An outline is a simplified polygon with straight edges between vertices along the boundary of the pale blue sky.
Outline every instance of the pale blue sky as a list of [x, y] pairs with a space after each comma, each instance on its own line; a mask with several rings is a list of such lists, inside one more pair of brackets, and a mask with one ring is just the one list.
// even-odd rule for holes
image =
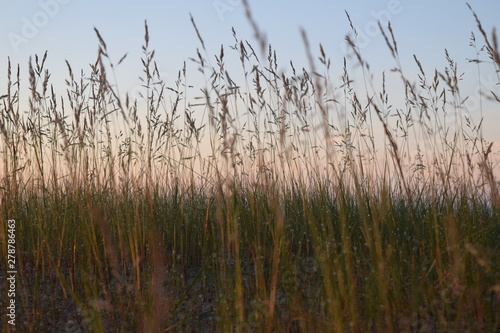
[[[141, 74], [140, 55], [144, 32], [144, 20], [148, 19], [152, 49], [156, 49], [156, 59], [165, 80], [172, 85], [184, 60], [196, 55], [196, 48], [200, 46], [188, 15], [193, 15], [210, 54], [218, 53], [221, 44], [228, 46], [232, 41], [231, 27], [235, 27], [240, 39], [252, 40], [253, 34], [245, 17], [243, 6], [239, 0], [177, 1], [116, 1], [41, 0], [29, 1], [3, 0], [0, 15], [0, 88], [5, 88], [7, 56], [11, 56], [12, 63], [20, 63], [26, 74], [29, 56], [49, 50], [48, 67], [52, 74], [51, 81], [54, 85], [63, 84], [67, 74], [64, 60], [68, 59], [77, 73], [81, 68], [88, 70], [88, 64], [96, 59], [98, 41], [92, 28], [97, 27], [107, 44], [111, 56], [116, 62], [125, 52], [130, 54], [118, 70], [121, 89], [128, 90], [139, 84], [137, 77]], [[362, 51], [376, 74], [395, 66], [382, 37], [374, 28], [377, 18], [384, 20], [388, 13], [397, 38], [403, 65], [410, 75], [417, 72], [412, 55], [416, 54], [432, 75], [434, 68], [443, 69], [445, 47], [466, 74], [464, 85], [473, 91], [477, 84], [477, 68], [466, 63], [466, 58], [474, 58], [474, 50], [468, 46], [471, 30], [479, 37], [473, 17], [464, 2], [453, 0], [420, 0], [306, 1], [293, 0], [257, 1], [248, 0], [256, 20], [278, 53], [279, 60], [285, 69], [290, 59], [299, 66], [307, 66], [303, 44], [299, 31], [300, 26], [307, 31], [315, 54], [319, 54], [317, 44], [321, 42], [334, 64], [333, 74], [340, 74], [344, 47], [344, 37], [350, 30], [344, 10], [348, 11], [356, 27], [365, 37]], [[481, 19], [489, 34], [493, 26], [499, 26], [500, 1], [471, 1], [470, 3]], [[500, 123], [497, 107], [489, 123], [491, 134]], [[199, 75], [192, 69], [190, 83], [196, 85]], [[485, 78], [492, 67], [485, 67]]]
[[[108, 44], [111, 56], [118, 60], [125, 51], [130, 55], [124, 66], [128, 70], [140, 64], [138, 57], [144, 36], [143, 25], [146, 18], [150, 26], [151, 44], [157, 51], [157, 58], [163, 72], [174, 76], [184, 60], [195, 55], [195, 51], [199, 44], [189, 19], [189, 12], [193, 15], [207, 46], [212, 53], [217, 53], [221, 43], [228, 45], [232, 41], [231, 30], [234, 26], [240, 38], [251, 39], [252, 33], [239, 0], [180, 1], [108, 1], [48, 0], [24, 1], [4, 0], [0, 17], [0, 65], [5, 64], [8, 55], [16, 63], [26, 64], [30, 55], [49, 50], [50, 70], [56, 72], [64, 68], [64, 59], [68, 60], [75, 68], [84, 67], [96, 56], [97, 41], [92, 27], [97, 27]], [[453, 0], [430, 1], [400, 0], [343, 1], [249, 1], [259, 26], [267, 32], [268, 39], [282, 56], [282, 65], [286, 65], [290, 59], [299, 62], [304, 58], [304, 50], [298, 27], [305, 27], [315, 51], [318, 43], [322, 43], [332, 60], [341, 62], [343, 54], [343, 38], [350, 28], [343, 10], [348, 11], [359, 31], [367, 36], [363, 52], [374, 68], [387, 69], [393, 65], [382, 37], [371, 29], [376, 21], [375, 17], [385, 19], [384, 12], [389, 13], [404, 61], [412, 62], [412, 53], [417, 54], [429, 70], [444, 63], [443, 51], [446, 47], [455, 59], [465, 65], [465, 57], [473, 57], [473, 50], [467, 47], [471, 31], [475, 31], [474, 20], [464, 2]], [[470, 2], [489, 31], [499, 21], [500, 1]], [[26, 27], [32, 24], [36, 27], [34, 32]]]
[[[227, 44], [232, 41], [231, 30], [233, 25], [241, 38], [251, 39], [252, 35], [240, 1], [236, 0], [182, 1], [108, 1], [48, 0], [24, 1], [4, 0], [0, 17], [0, 64], [4, 64], [8, 55], [15, 62], [26, 63], [30, 55], [48, 50], [53, 71], [61, 67], [61, 60], [68, 59], [75, 67], [84, 66], [95, 57], [98, 43], [92, 28], [97, 27], [109, 46], [111, 55], [118, 59], [124, 52], [131, 52], [126, 66], [132, 68], [134, 62], [139, 63], [137, 58], [143, 39], [143, 23], [146, 18], [150, 26], [151, 43], [158, 53], [158, 60], [165, 70], [174, 74], [186, 58], [192, 56], [199, 44], [189, 19], [189, 12], [193, 15], [208, 48], [216, 53], [222, 43]], [[471, 30], [475, 30], [474, 20], [464, 2], [453, 0], [429, 1], [399, 0], [341, 1], [250, 1], [250, 5], [260, 27], [267, 32], [268, 39], [283, 56], [283, 65], [291, 58], [300, 61], [304, 54], [298, 27], [304, 27], [308, 33], [314, 48], [320, 41], [332, 59], [342, 59], [342, 43], [349, 26], [343, 10], [347, 10], [358, 29], [369, 37], [365, 47], [363, 51], [373, 66], [390, 67], [390, 63], [382, 37], [378, 34], [374, 37], [369, 36], [377, 13], [384, 19], [383, 12], [389, 13], [402, 52], [409, 60], [415, 52], [430, 69], [439, 64], [431, 64], [441, 58], [442, 50], [446, 47], [458, 62], [473, 55], [472, 49], [467, 47]], [[499, 21], [500, 1], [470, 2], [489, 31]], [[33, 23], [37, 31], [27, 35], [22, 33], [29, 30], [24, 27]], [[13, 43], [14, 35], [23, 38]]]

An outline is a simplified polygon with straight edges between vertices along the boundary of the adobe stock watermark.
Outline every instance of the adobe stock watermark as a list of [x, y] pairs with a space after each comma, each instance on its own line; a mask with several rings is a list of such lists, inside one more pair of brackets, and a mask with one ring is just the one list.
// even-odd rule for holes
[[241, 0], [216, 0], [212, 2], [212, 5], [218, 16], [221, 21], [223, 21], [227, 12], [232, 12], [236, 9], [235, 8], [241, 5]]
[[17, 307], [16, 300], [17, 278], [17, 267], [16, 230], [16, 220], [10, 218], [7, 222], [7, 232], [8, 236], [7, 245], [7, 283], [8, 287], [7, 294], [7, 307], [6, 305], [7, 312], [8, 324], [14, 326], [16, 325], [16, 311]]
[[[386, 27], [389, 22], [396, 16], [402, 13], [405, 7], [403, 2], [411, 2], [414, 0], [407, 0], [403, 1], [397, 0], [389, 0], [384, 8], [379, 10], [371, 10], [370, 15], [373, 19], [365, 23], [362, 28], [355, 26], [357, 47], [361, 49], [368, 47], [373, 40], [382, 34], [379, 27], [379, 21], [382, 27]], [[351, 47], [345, 42], [341, 42], [340, 47], [343, 54], [347, 54]]]
[[40, 30], [44, 28], [50, 21], [53, 18], [59, 14], [61, 7], [72, 1], [73, 0], [38, 0], [38, 10], [32, 15], [28, 17], [24, 15], [21, 20], [22, 22], [21, 28], [19, 32], [9, 32], [7, 36], [10, 43], [15, 52], [19, 52], [21, 46], [28, 43], [40, 33]]

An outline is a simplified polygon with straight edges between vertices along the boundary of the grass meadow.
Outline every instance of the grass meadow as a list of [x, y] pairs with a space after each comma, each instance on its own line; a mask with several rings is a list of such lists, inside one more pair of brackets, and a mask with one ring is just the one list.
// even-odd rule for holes
[[[1, 71], [8, 90], [0, 92], [0, 213], [3, 220], [16, 220], [16, 329], [20, 332], [251, 332], [500, 332], [500, 205], [498, 148], [483, 135], [483, 117], [465, 110], [457, 62], [446, 52], [447, 67], [428, 75], [416, 55], [412, 60], [420, 72], [413, 78], [403, 70], [392, 26], [379, 26], [395, 67], [386, 73], [373, 73], [357, 43], [355, 28], [346, 39], [352, 56], [334, 64], [320, 47], [310, 46], [304, 31], [304, 49], [310, 60], [310, 69], [295, 68], [294, 64], [277, 64], [276, 51], [264, 41], [250, 11], [246, 12], [258, 38], [253, 43], [240, 39], [234, 30], [234, 45], [222, 47], [219, 54], [207, 54], [201, 29], [192, 23], [200, 45], [192, 59], [205, 83], [192, 96], [185, 66], [174, 82], [165, 82], [160, 76], [146, 23], [142, 60], [141, 96], [123, 94], [114, 78], [123, 60], [108, 57], [112, 44], [96, 31], [99, 53], [85, 72], [67, 65], [66, 93], [57, 95], [45, 65], [47, 54], [33, 57], [26, 69], [13, 63]], [[499, 78], [500, 59], [497, 36], [484, 29], [476, 16], [477, 27], [470, 44], [477, 49], [476, 65]], [[7, 266], [9, 233], [5, 222], [0, 230], [1, 292], [1, 332], [15, 332], [7, 320]], [[400, 82], [402, 106], [395, 106], [385, 78]], [[499, 95], [484, 90], [482, 97], [500, 107]], [[228, 72], [226, 62], [240, 63], [240, 74]], [[351, 78], [350, 65], [358, 66], [363, 80]], [[29, 82], [21, 81], [21, 71], [29, 71]], [[343, 75], [332, 80], [332, 67]], [[278, 70], [287, 66], [289, 76]]]

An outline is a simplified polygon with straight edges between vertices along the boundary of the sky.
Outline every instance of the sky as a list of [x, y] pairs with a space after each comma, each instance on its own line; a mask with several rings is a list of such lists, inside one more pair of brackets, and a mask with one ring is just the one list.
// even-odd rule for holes
[[[140, 66], [139, 57], [144, 35], [144, 19], [149, 23], [152, 47], [157, 50], [157, 60], [165, 74], [176, 75], [184, 60], [195, 55], [196, 48], [200, 46], [188, 15], [193, 16], [210, 53], [217, 53], [221, 44], [229, 45], [232, 41], [231, 28], [235, 28], [240, 38], [251, 40], [253, 35], [240, 0], [176, 1], [114, 1], [42, 0], [26, 1], [2, 0], [3, 6], [0, 16], [0, 65], [4, 65], [9, 55], [13, 63], [25, 64], [33, 54], [42, 54], [48, 49], [51, 71], [65, 70], [64, 60], [68, 60], [75, 68], [84, 67], [95, 59], [98, 42], [93, 29], [97, 28], [109, 46], [110, 54], [116, 61], [125, 53], [130, 53], [126, 63], [127, 71]], [[456, 60], [465, 63], [465, 58], [474, 56], [473, 51], [468, 45], [471, 31], [476, 31], [473, 17], [464, 2], [453, 0], [429, 1], [423, 0], [305, 1], [294, 0], [256, 1], [249, 1], [256, 20], [262, 30], [266, 31], [268, 40], [279, 53], [300, 62], [304, 57], [304, 50], [299, 31], [301, 27], [306, 30], [314, 48], [321, 42], [329, 55], [340, 62], [345, 51], [344, 37], [350, 30], [344, 10], [348, 12], [359, 33], [363, 52], [374, 68], [388, 69], [393, 65], [382, 36], [375, 28], [377, 20], [391, 20], [401, 52], [410, 62], [414, 53], [418, 55], [425, 67], [431, 69], [444, 63], [443, 51], [446, 47]], [[500, 1], [476, 1], [470, 3], [481, 19], [488, 32], [499, 22]]]
[[[228, 46], [233, 42], [231, 28], [234, 27], [240, 39], [253, 40], [253, 32], [246, 17], [243, 4], [238, 0], [188, 0], [184, 1], [152, 0], [139, 1], [115, 0], [98, 1], [58, 0], [42, 0], [28, 1], [2, 0], [0, 15], [0, 88], [4, 92], [6, 81], [7, 57], [14, 64], [19, 64], [26, 75], [28, 59], [35, 54], [42, 55], [48, 49], [47, 67], [51, 74], [51, 83], [62, 84], [68, 76], [65, 59], [71, 64], [75, 73], [82, 69], [88, 70], [88, 65], [96, 60], [98, 40], [94, 31], [95, 26], [107, 44], [110, 57], [116, 62], [127, 52], [127, 57], [117, 70], [120, 88], [130, 91], [140, 87], [141, 63], [141, 46], [144, 40], [144, 20], [148, 22], [151, 48], [156, 49], [156, 60], [163, 78], [172, 85], [185, 60], [195, 56], [200, 44], [190, 20], [190, 14], [194, 18], [209, 54], [218, 54], [221, 44]], [[453, 0], [371, 0], [349, 1], [318, 1], [288, 0], [260, 1], [248, 0], [255, 20], [277, 52], [284, 71], [291, 59], [300, 67], [308, 67], [300, 31], [301, 27], [307, 32], [314, 54], [319, 55], [318, 43], [322, 44], [328, 56], [332, 59], [334, 75], [341, 75], [343, 57], [347, 55], [344, 37], [351, 31], [345, 12], [349, 14], [358, 32], [361, 51], [375, 73], [388, 72], [395, 64], [376, 25], [377, 19], [384, 23], [390, 20], [397, 40], [403, 67], [415, 80], [418, 69], [413, 60], [413, 54], [417, 55], [426, 71], [432, 75], [435, 68], [442, 69], [446, 65], [444, 50], [448, 50], [452, 58], [458, 62], [460, 70], [466, 73], [463, 85], [471, 95], [471, 109], [477, 110], [477, 66], [468, 64], [466, 58], [475, 58], [475, 50], [469, 46], [471, 31], [475, 32], [482, 46], [474, 19], [465, 2]], [[471, 1], [470, 4], [479, 16], [487, 32], [491, 33], [493, 26], [500, 26], [500, 1]], [[485, 130], [500, 146], [500, 140], [497, 128], [500, 123], [500, 112], [498, 106], [483, 111], [488, 120]], [[485, 89], [498, 89], [492, 76], [491, 66], [484, 66], [482, 74]], [[192, 71], [189, 78], [191, 84], [200, 87], [199, 77]]]

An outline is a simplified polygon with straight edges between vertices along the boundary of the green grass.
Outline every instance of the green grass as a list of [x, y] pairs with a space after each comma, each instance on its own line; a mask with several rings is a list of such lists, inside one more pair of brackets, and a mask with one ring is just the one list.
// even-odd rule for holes
[[[499, 165], [494, 149], [482, 134], [483, 119], [476, 119], [457, 106], [465, 99], [459, 95], [454, 61], [446, 54], [449, 66], [431, 79], [422, 71], [417, 86], [402, 71], [392, 28], [381, 28], [397, 67], [396, 75], [407, 93], [402, 108], [393, 107], [383, 79], [380, 92], [351, 81], [347, 61], [339, 82], [331, 79], [330, 62], [320, 47], [321, 67], [298, 73], [291, 63], [292, 76], [280, 74], [272, 46], [260, 50], [236, 36], [232, 51], [212, 56], [206, 54], [201, 32], [196, 28], [202, 46], [194, 60], [206, 82], [201, 96], [188, 96], [185, 67], [171, 87], [159, 77], [146, 26], [144, 50], [144, 97], [138, 101], [120, 94], [111, 78], [119, 66], [109, 59], [107, 47], [98, 31], [100, 55], [85, 78], [79, 79], [68, 63], [67, 97], [58, 96], [52, 91], [44, 57], [30, 63], [29, 95], [23, 94], [19, 73], [8, 64], [8, 90], [1, 94], [0, 116], [2, 177], [0, 212], [4, 220], [16, 219], [18, 285], [17, 294], [17, 331], [113, 331], [125, 332], [198, 331], [335, 332], [498, 331], [500, 327], [500, 195], [495, 176]], [[497, 71], [500, 65], [495, 35], [489, 37], [477, 20], [490, 64], [480, 64]], [[234, 81], [223, 64], [231, 54], [242, 63], [241, 82]], [[356, 64], [361, 65], [366, 79], [372, 76], [353, 35], [349, 37]], [[2, 268], [7, 266], [7, 227], [0, 230]], [[2, 296], [0, 324], [4, 332], [15, 331], [6, 321], [6, 297]], [[28, 111], [24, 113], [23, 100], [28, 100]], [[307, 54], [312, 54], [304, 34]]]

